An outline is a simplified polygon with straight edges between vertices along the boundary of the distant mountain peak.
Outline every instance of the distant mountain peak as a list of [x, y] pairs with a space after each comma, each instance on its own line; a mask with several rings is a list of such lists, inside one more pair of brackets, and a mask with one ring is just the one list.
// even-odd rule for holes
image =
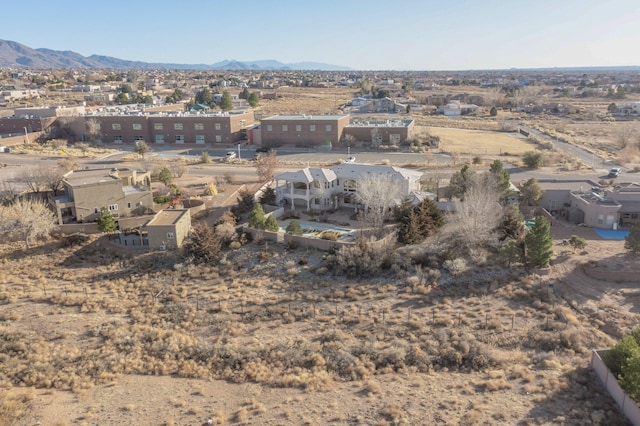
[[350, 70], [351, 68], [335, 65], [313, 62], [300, 62], [296, 64], [286, 64], [273, 59], [253, 61], [225, 60], [210, 65], [204, 64], [146, 63], [148, 62], [126, 60], [102, 55], [93, 54], [86, 57], [70, 50], [60, 51], [44, 48], [34, 49], [14, 41], [0, 40], [0, 67], [10, 67], [21, 66], [35, 68], [110, 68], [133, 69], [159, 69], [228, 70], [278, 70], [282, 69], [321, 70], [327, 71], [336, 70]]

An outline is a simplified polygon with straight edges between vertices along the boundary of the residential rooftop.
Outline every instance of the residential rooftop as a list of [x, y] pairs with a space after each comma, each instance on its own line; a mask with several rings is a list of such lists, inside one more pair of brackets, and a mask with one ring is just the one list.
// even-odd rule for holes
[[177, 223], [184, 215], [189, 213], [189, 209], [164, 209], [157, 213], [145, 226], [162, 226], [171, 225]]
[[350, 122], [347, 126], [350, 127], [409, 127], [413, 122], [413, 120], [355, 120]]

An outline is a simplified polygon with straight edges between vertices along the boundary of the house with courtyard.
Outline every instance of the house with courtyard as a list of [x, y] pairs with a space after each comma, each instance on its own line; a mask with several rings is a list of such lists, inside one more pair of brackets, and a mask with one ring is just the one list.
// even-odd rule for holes
[[63, 179], [64, 194], [59, 196], [49, 196], [49, 202], [56, 214], [59, 224], [75, 221], [82, 223], [95, 221], [103, 207], [107, 208], [112, 214], [116, 218], [148, 213], [153, 211], [153, 199], [150, 187], [151, 179], [149, 172], [141, 172], [131, 169], [95, 169], [93, 170], [81, 170], [68, 172]]
[[538, 202], [539, 206], [544, 208], [555, 217], [577, 224], [583, 224], [590, 227], [605, 229], [627, 228], [632, 226], [640, 220], [640, 183], [621, 183], [608, 188], [602, 187], [590, 180], [563, 181], [542, 179], [537, 181], [545, 191]]
[[311, 210], [328, 210], [342, 207], [351, 208], [357, 211], [363, 207], [358, 198], [358, 182], [366, 178], [377, 175], [388, 175], [397, 185], [397, 202], [399, 203], [415, 191], [419, 191], [419, 180], [423, 173], [393, 166], [359, 164], [355, 163], [345, 163], [331, 168], [316, 168], [310, 167], [294, 172], [286, 172], [275, 176], [276, 188], [276, 199], [278, 203], [291, 209], [300, 208]]

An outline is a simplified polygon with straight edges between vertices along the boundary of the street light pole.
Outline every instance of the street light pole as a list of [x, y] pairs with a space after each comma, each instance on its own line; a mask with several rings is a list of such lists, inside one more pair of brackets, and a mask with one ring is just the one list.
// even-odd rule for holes
[[23, 127], [25, 135], [25, 144], [29, 144], [29, 139], [28, 134], [27, 127]]

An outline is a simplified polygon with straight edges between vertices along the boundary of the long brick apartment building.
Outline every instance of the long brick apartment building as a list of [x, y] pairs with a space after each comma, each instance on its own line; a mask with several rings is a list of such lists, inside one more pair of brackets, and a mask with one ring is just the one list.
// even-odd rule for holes
[[85, 127], [92, 127], [86, 123], [93, 119], [98, 134], [97, 139], [104, 143], [134, 143], [138, 141], [144, 141], [150, 144], [230, 144], [235, 143], [243, 139], [243, 130], [254, 123], [253, 113], [245, 112], [190, 113], [186, 112], [170, 113], [134, 113], [130, 114], [116, 113], [111, 114], [99, 113], [84, 115]]

